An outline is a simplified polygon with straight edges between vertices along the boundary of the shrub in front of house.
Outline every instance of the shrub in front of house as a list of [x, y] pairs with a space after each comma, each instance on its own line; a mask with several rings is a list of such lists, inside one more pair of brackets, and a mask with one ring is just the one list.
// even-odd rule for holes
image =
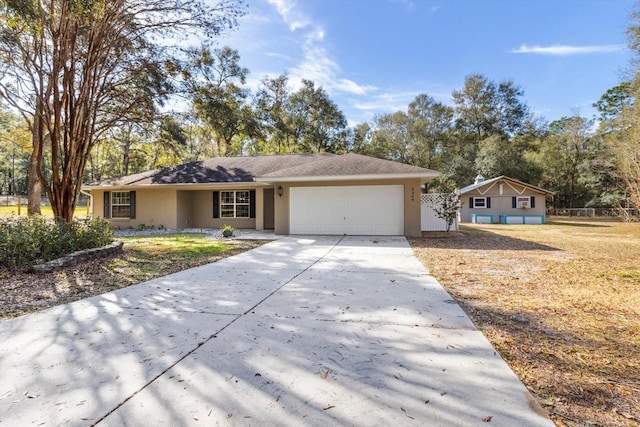
[[113, 241], [113, 235], [108, 222], [102, 219], [93, 219], [75, 220], [70, 223], [58, 222], [36, 215], [31, 216], [13, 216], [0, 218], [0, 266], [11, 268], [21, 268], [48, 261], [80, 250], [99, 247], [109, 244]]

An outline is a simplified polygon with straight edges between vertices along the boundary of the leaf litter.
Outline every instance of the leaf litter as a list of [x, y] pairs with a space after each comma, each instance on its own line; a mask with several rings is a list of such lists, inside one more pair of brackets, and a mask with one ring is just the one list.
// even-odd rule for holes
[[427, 234], [410, 242], [416, 255], [467, 313], [559, 426], [640, 426], [640, 276], [640, 223], [627, 223], [594, 219], [551, 218], [546, 225], [462, 225], [461, 231], [448, 237], [442, 234], [433, 239]]

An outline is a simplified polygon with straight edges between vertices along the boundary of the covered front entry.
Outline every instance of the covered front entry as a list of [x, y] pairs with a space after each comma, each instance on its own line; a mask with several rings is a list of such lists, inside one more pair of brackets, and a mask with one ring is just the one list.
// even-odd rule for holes
[[290, 192], [290, 234], [361, 235], [404, 235], [404, 185], [365, 185], [360, 186], [300, 187], [291, 187]]

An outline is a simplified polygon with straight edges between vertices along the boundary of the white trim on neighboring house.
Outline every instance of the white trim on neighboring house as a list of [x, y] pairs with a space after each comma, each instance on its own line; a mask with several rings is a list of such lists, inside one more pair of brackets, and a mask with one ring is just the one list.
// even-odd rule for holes
[[[475, 191], [481, 195], [487, 194], [498, 182], [501, 187], [499, 194], [503, 195], [502, 185], [506, 184], [518, 194], [522, 195], [528, 190], [534, 191], [534, 192], [546, 195], [553, 195], [553, 192], [515, 179], [503, 175], [498, 177], [487, 180], [471, 185], [465, 187], [457, 191], [457, 195], [465, 195]], [[522, 189], [518, 190], [516, 186], [522, 186]]]
[[[485, 196], [481, 197], [473, 197], [473, 205], [472, 209], [487, 209], [487, 197], [483, 197]], [[478, 205], [477, 201], [481, 201], [481, 206]]]
[[515, 192], [520, 195], [524, 194], [527, 190], [528, 189], [527, 186], [521, 184], [521, 189], [520, 191], [513, 186], [510, 182], [505, 180], [506, 184]]
[[477, 188], [476, 190], [479, 194], [484, 195], [488, 193], [497, 183], [497, 181], [494, 182], [493, 182], [483, 191], [482, 192], [481, 187]]

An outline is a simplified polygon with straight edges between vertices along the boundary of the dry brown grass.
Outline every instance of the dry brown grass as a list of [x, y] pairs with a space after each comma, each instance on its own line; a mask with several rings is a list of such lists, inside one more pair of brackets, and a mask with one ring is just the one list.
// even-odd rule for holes
[[434, 236], [410, 241], [417, 256], [461, 305], [525, 384], [539, 399], [558, 426], [632, 426], [640, 424], [640, 224], [557, 218], [542, 226], [494, 225], [467, 225], [451, 237]]

